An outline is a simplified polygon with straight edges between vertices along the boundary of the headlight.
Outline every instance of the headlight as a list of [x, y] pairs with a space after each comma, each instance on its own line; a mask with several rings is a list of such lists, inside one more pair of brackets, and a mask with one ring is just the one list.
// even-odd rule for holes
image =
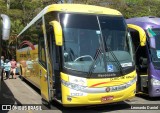
[[86, 86], [77, 85], [79, 84], [70, 83], [70, 87], [69, 85], [70, 88], [78, 91], [82, 91], [85, 87]]
[[128, 82], [127, 85], [130, 86], [134, 84], [137, 80], [137, 76], [135, 76], [135, 78]]
[[62, 80], [61, 79], [62, 84], [72, 89], [79, 91], [81, 91], [87, 87], [85, 86], [83, 86], [69, 82]]
[[151, 80], [151, 84], [156, 85], [160, 85], [160, 81], [156, 79], [152, 78]]

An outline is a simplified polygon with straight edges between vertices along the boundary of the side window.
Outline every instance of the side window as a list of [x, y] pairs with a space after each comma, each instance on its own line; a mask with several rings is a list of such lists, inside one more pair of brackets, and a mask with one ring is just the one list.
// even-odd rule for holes
[[[130, 31], [130, 32], [134, 46], [135, 46], [136, 61], [136, 64], [139, 68], [140, 71], [142, 68], [143, 67], [147, 65], [144, 65], [142, 61], [145, 61], [147, 58], [147, 51], [146, 46], [142, 46], [140, 45], [140, 41], [139, 32], [133, 29], [129, 29]], [[144, 71], [145, 69], [145, 72], [147, 68], [143, 68], [143, 70], [141, 71]]]
[[48, 46], [49, 52], [49, 56], [51, 60], [52, 64], [54, 64], [54, 69], [58, 70], [59, 68], [58, 69], [59, 65], [58, 67], [59, 59], [59, 52], [57, 51], [59, 51], [58, 47], [56, 47], [54, 34], [53, 30], [54, 31], [52, 26], [51, 25], [47, 31], [47, 36]]
[[52, 26], [49, 26], [49, 29], [47, 29], [47, 41], [49, 53], [49, 55], [52, 61], [54, 59], [55, 61], [55, 55], [54, 57], [55, 53], [55, 42], [54, 31]]
[[20, 52], [19, 56], [16, 57], [19, 57], [21, 59], [26, 60], [30, 59], [36, 61], [37, 61], [38, 57], [38, 48], [37, 50], [38, 45], [39, 33], [41, 33], [41, 29], [39, 29], [38, 25], [42, 23], [42, 20], [40, 19], [37, 21], [24, 32], [17, 38], [17, 49], [21, 51]]
[[44, 17], [45, 17], [45, 24], [47, 39], [48, 50], [49, 50], [48, 52], [49, 58], [51, 62], [51, 65], [52, 63], [54, 69], [52, 70], [58, 70], [59, 68], [60, 55], [59, 54], [59, 47], [57, 47], [55, 43], [55, 39], [54, 35], [55, 36], [53, 28], [54, 27], [49, 24], [49, 23], [54, 20], [57, 20], [58, 22], [58, 12], [49, 12], [51, 13], [47, 13]]
[[135, 49], [136, 51], [137, 49], [140, 45], [140, 41], [139, 32], [133, 29], [129, 29], [131, 36]]
[[44, 40], [42, 39], [40, 39], [39, 44], [39, 60], [45, 67], [46, 60], [45, 55], [45, 51]]
[[39, 34], [39, 42], [38, 46], [39, 44], [38, 48], [39, 54], [38, 53], [39, 57], [39, 61], [45, 68], [46, 66], [46, 58], [45, 45], [44, 38], [42, 26], [43, 28], [42, 24], [40, 28], [41, 30], [41, 32]]

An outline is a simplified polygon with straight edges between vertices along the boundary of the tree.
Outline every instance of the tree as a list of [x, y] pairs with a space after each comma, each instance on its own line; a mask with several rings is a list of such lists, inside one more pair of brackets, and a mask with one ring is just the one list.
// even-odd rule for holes
[[[9, 15], [11, 19], [12, 26], [11, 35], [11, 40], [6, 44], [10, 43], [10, 45], [14, 45], [15, 41], [14, 39], [16, 36], [23, 28], [25, 26], [46, 6], [50, 4], [55, 4], [59, 2], [60, 0], [0, 0], [0, 13], [4, 13]], [[116, 9], [121, 12], [124, 16], [126, 18], [138, 17], [143, 16], [156, 16], [160, 17], [160, 4], [159, 0], [61, 0], [62, 1], [65, 3], [69, 3], [70, 2], [74, 3], [83, 4], [96, 5]]]

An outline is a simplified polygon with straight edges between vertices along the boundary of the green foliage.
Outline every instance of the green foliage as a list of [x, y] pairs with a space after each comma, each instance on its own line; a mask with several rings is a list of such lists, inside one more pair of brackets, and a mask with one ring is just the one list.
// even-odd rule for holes
[[2, 0], [0, 0], [0, 15], [2, 13], [6, 14], [7, 12], [7, 5], [4, 5], [5, 2]]
[[17, 19], [21, 19], [23, 14], [22, 10], [16, 9], [12, 9], [13, 10], [9, 10], [7, 13], [10, 17], [10, 18], [14, 20]]
[[22, 24], [22, 22], [18, 19], [14, 20], [11, 22], [12, 30], [11, 28], [11, 33], [15, 35], [16, 33], [16, 35], [19, 34], [24, 27]]
[[[34, 17], [46, 6], [50, 4], [56, 3], [60, 0], [10, 0], [10, 6], [7, 10], [7, 0], [0, 0], [0, 13], [8, 14], [10, 16], [11, 20], [12, 27], [11, 32], [11, 41], [8, 41], [13, 43], [16, 36], [32, 19]], [[96, 5], [100, 6], [107, 7], [119, 10], [124, 16], [126, 18], [138, 17], [145, 16], [155, 16], [160, 17], [160, 0], [72, 0], [72, 3], [85, 4]], [[62, 0], [66, 3], [69, 1], [67, 0]]]
[[[159, 11], [160, 9], [159, 4], [160, 6], [160, 1], [158, 0], [139, 0], [135, 1], [137, 0], [132, 1], [130, 0], [125, 0], [127, 1], [131, 1], [129, 2], [125, 2], [126, 6], [127, 7], [120, 7], [119, 11], [123, 14], [125, 18], [139, 17], [144, 16], [160, 16], [157, 14], [160, 14]], [[115, 7], [114, 7], [115, 9], [117, 8]]]
[[21, 11], [22, 8], [22, 4], [21, 6], [22, 0], [10, 0], [10, 9], [20, 9]]

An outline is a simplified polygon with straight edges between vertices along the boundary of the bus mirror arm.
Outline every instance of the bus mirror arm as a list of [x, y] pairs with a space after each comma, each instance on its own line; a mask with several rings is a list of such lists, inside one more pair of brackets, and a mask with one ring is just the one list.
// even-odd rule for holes
[[55, 35], [55, 41], [57, 46], [62, 46], [63, 45], [62, 32], [62, 28], [59, 22], [57, 21], [52, 21], [51, 20], [50, 25], [53, 26], [53, 30]]

